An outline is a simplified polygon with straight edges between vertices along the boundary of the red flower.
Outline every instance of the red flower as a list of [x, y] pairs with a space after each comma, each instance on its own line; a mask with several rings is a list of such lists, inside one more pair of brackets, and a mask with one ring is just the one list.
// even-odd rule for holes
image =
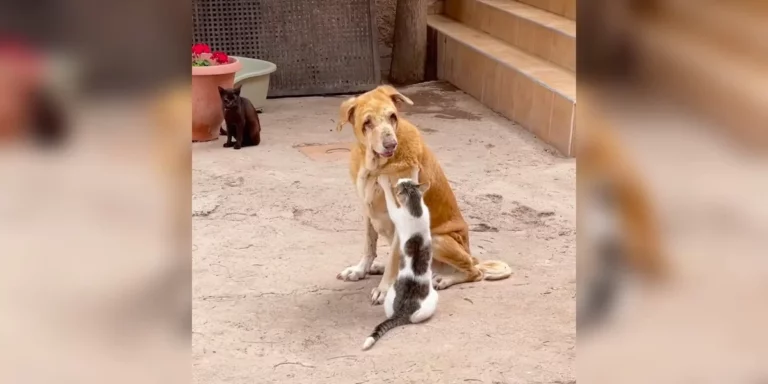
[[198, 44], [194, 44], [192, 47], [192, 54], [197, 55], [199, 55], [205, 53], [209, 53], [211, 52], [210, 47], [206, 44], [200, 43]]
[[225, 53], [221, 52], [216, 52], [212, 54], [212, 59], [217, 62], [221, 64], [226, 64], [229, 62], [229, 58]]

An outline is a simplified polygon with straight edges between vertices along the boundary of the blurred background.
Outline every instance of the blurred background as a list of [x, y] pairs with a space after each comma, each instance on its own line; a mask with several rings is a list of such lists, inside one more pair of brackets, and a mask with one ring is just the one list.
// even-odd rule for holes
[[577, 279], [578, 379], [591, 383], [768, 383], [768, 367], [764, 364], [768, 351], [768, 238], [768, 163], [765, 156], [768, 142], [768, 95], [765, 91], [768, 79], [768, 3], [763, 1], [619, 0], [578, 0], [578, 90], [577, 125], [581, 128], [577, 142], [578, 218]]
[[174, 1], [97, 2], [88, 0], [44, 1], [8, 1], [0, 3], [0, 318], [0, 383], [182, 383], [190, 381], [191, 264], [190, 185], [190, 109], [188, 51], [191, 29], [189, 3]]
[[[768, 320], [768, 122], [768, 3], [758, 0], [578, 0], [578, 93], [576, 146], [578, 183], [578, 378], [586, 383], [768, 383]], [[178, 1], [97, 2], [92, 0], [2, 2], [0, 6], [0, 308], [0, 383], [189, 383], [190, 298], [191, 281], [189, 52], [191, 12], [189, 3]]]

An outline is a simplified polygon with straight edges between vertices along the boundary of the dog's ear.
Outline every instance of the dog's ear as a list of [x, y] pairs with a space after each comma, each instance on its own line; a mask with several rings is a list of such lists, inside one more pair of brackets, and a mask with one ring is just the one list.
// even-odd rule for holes
[[418, 184], [418, 188], [422, 194], [422, 195], [425, 194], [430, 187], [430, 183], [426, 182], [424, 183]]
[[341, 104], [339, 114], [339, 118], [336, 127], [336, 131], [341, 131], [344, 124], [349, 123], [354, 124], [353, 119], [354, 121], [355, 105], [356, 97], [351, 97], [345, 101]]
[[379, 90], [391, 98], [394, 103], [403, 102], [409, 105], [413, 105], [414, 104], [412, 100], [402, 94], [391, 86], [387, 85], [379, 86]]
[[218, 86], [218, 90], [220, 95], [222, 95], [226, 93], [228, 91], [220, 86]]
[[238, 84], [237, 86], [233, 88], [234, 92], [235, 95], [240, 96], [240, 93], [242, 84]]

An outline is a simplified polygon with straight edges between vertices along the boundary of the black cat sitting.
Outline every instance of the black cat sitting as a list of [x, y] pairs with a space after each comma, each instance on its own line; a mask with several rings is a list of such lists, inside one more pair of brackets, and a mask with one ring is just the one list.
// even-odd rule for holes
[[[261, 130], [259, 118], [256, 110], [251, 102], [246, 98], [240, 96], [241, 86], [238, 86], [232, 89], [218, 88], [221, 99], [226, 126], [227, 141], [223, 146], [227, 148], [232, 147], [237, 150], [246, 146], [257, 146], [260, 142], [260, 134]], [[234, 135], [235, 143], [231, 142]]]

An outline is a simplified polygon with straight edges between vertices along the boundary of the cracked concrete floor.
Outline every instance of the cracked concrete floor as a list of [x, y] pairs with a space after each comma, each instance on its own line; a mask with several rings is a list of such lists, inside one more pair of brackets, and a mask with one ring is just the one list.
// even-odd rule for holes
[[[441, 291], [437, 314], [426, 324], [405, 326], [391, 331], [368, 352], [360, 351], [363, 340], [384, 317], [383, 307], [369, 305], [369, 293], [379, 280], [377, 275], [356, 283], [335, 280], [336, 273], [359, 260], [363, 245], [360, 207], [348, 176], [348, 162], [336, 152], [328, 158], [313, 159], [298, 149], [317, 144], [349, 143], [354, 138], [348, 126], [339, 134], [333, 128], [342, 97], [291, 98], [270, 100], [262, 116], [262, 145], [237, 151], [222, 148], [223, 140], [193, 145], [194, 318], [193, 323], [194, 380], [198, 383], [540, 383], [569, 383], [575, 379], [575, 160], [562, 158], [522, 128], [492, 112], [467, 95], [442, 83], [430, 83], [403, 89], [417, 104], [403, 109], [405, 116], [423, 130], [424, 139], [437, 155], [453, 187], [465, 218], [470, 224], [472, 253], [482, 259], [502, 259], [510, 264], [514, 272], [508, 280], [467, 284]], [[379, 257], [389, 257], [385, 244], [380, 240]]]

